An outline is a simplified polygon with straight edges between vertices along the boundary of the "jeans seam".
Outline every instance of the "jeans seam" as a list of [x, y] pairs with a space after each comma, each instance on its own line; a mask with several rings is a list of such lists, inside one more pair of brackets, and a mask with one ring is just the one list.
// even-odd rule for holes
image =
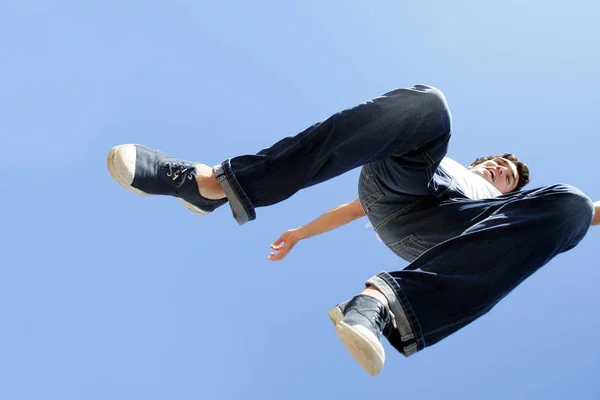
[[433, 180], [433, 175], [432, 168], [431, 168], [434, 163], [433, 159], [431, 158], [427, 152], [428, 151], [423, 151], [422, 154], [425, 159], [427, 163], [427, 170], [428, 180], [429, 182], [432, 178]]
[[377, 196], [367, 196], [366, 200], [370, 200], [369, 202], [365, 202], [364, 206], [361, 202], [363, 209], [367, 209], [380, 200], [385, 196], [379, 185], [376, 181], [373, 173], [367, 174], [364, 170], [364, 166], [360, 173], [366, 182], [365, 186], [369, 185], [373, 186], [377, 191]]
[[[429, 156], [428, 152], [424, 151], [421, 153], [428, 163], [427, 171], [429, 180], [433, 180], [433, 172], [431, 172], [431, 166], [434, 164], [434, 160]], [[448, 188], [441, 193], [436, 196], [440, 198], [444, 196], [447, 192], [451, 190], [454, 183], [454, 177], [451, 177], [451, 180], [449, 186], [448, 184]]]

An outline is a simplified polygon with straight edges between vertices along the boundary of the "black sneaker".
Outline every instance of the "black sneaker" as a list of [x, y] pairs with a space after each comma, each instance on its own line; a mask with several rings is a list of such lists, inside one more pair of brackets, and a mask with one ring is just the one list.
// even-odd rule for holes
[[162, 152], [138, 144], [127, 144], [113, 147], [108, 154], [107, 165], [111, 176], [124, 188], [139, 195], [168, 195], [173, 196], [184, 203], [187, 208], [195, 213], [203, 215], [210, 213], [226, 202], [226, 199], [218, 200], [210, 200], [200, 196], [195, 177], [196, 176], [195, 163], [174, 158]]
[[336, 331], [343, 344], [356, 361], [372, 376], [378, 375], [382, 370], [385, 359], [385, 352], [381, 341], [382, 335], [388, 334], [392, 327], [392, 315], [388, 307], [375, 298], [364, 295], [357, 295], [346, 304], [343, 312], [344, 318], [336, 324]]

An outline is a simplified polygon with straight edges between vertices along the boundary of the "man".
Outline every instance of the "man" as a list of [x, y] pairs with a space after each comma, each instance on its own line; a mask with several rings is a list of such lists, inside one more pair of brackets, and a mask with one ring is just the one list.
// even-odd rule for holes
[[451, 132], [451, 115], [444, 96], [438, 89], [418, 84], [412, 88], [395, 90], [352, 108], [342, 111], [294, 136], [286, 138], [254, 155], [243, 155], [229, 159], [214, 167], [178, 159], [140, 145], [121, 145], [111, 149], [107, 162], [111, 175], [124, 188], [141, 195], [170, 195], [176, 197], [195, 213], [207, 214], [228, 202], [239, 225], [256, 218], [255, 209], [280, 202], [302, 189], [325, 181], [362, 165], [357, 200], [334, 209], [303, 227], [285, 232], [273, 245], [270, 260], [281, 260], [300, 239], [324, 232], [366, 214], [380, 238], [395, 253], [412, 263], [400, 271], [381, 273], [367, 279], [365, 291], [329, 310], [329, 314], [344, 345], [359, 364], [373, 377], [381, 371], [385, 358], [381, 337], [385, 336], [400, 353], [407, 356], [436, 343], [487, 312], [520, 283], [555, 256], [574, 247], [584, 236], [591, 223], [599, 223], [594, 211], [600, 204], [595, 204], [579, 190], [568, 185], [556, 185], [525, 191], [519, 191], [529, 180], [529, 169], [512, 154], [478, 159], [468, 170], [445, 156]]

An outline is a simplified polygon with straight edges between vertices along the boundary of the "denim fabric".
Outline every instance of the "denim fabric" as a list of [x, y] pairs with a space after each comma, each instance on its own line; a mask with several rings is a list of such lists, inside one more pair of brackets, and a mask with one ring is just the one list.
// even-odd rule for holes
[[[583, 238], [589, 227], [593, 216], [593, 205], [590, 199], [579, 190], [569, 185], [560, 184], [501, 196], [494, 199], [478, 201], [448, 198], [429, 208], [423, 207], [408, 218], [400, 216], [389, 222], [380, 232], [382, 239], [393, 250], [403, 255], [410, 254], [414, 261], [401, 271], [378, 274], [379, 283], [366, 282], [379, 288], [390, 289], [394, 295], [388, 296], [392, 310], [400, 304], [404, 314], [403, 319], [396, 322], [398, 326], [408, 325], [415, 338], [402, 339], [407, 334], [399, 329], [388, 336], [390, 343], [403, 354], [407, 355], [438, 342], [486, 313], [524, 280], [557, 255], [572, 248]], [[406, 234], [411, 240], [395, 240]], [[409, 346], [416, 344], [416, 349]]]
[[[408, 89], [398, 89], [351, 108], [335, 114], [323, 122], [317, 123], [295, 136], [286, 138], [254, 155], [243, 155], [225, 161], [215, 168], [218, 179], [226, 194], [235, 217], [240, 225], [256, 218], [255, 208], [274, 204], [290, 197], [299, 190], [325, 181], [362, 165], [379, 161], [386, 164], [390, 158], [401, 158], [412, 165], [412, 169], [395, 171], [407, 179], [407, 190], [416, 194], [425, 193], [427, 184], [446, 150], [450, 131], [450, 116], [445, 98], [439, 90], [428, 86], [418, 85]], [[423, 159], [423, 148], [428, 148], [435, 160], [432, 164], [430, 159]]]
[[245, 155], [226, 160], [216, 168], [217, 177], [229, 200], [235, 219], [241, 224], [256, 218], [255, 208], [280, 202], [302, 189], [330, 179], [362, 165], [358, 188], [361, 205], [382, 241], [390, 250], [411, 263], [401, 271], [381, 273], [368, 280], [366, 284], [377, 287], [389, 300], [395, 328], [387, 337], [396, 350], [407, 356], [436, 343], [487, 312], [520, 283], [555, 256], [574, 247], [585, 235], [593, 217], [592, 201], [576, 188], [566, 185], [557, 185], [505, 195], [485, 200], [467, 199], [451, 176], [438, 166], [446, 154], [451, 132], [451, 115], [443, 94], [435, 88], [418, 85], [408, 89], [398, 89], [339, 113], [295, 136], [286, 138], [254, 155]]

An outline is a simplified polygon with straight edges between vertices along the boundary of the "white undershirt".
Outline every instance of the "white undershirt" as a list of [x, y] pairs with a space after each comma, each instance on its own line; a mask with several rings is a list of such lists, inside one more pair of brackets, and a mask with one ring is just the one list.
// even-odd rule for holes
[[440, 168], [453, 177], [457, 189], [463, 193], [467, 197], [474, 200], [493, 198], [501, 195], [502, 193], [486, 180], [482, 177], [470, 171], [462, 165], [455, 161], [447, 157], [445, 157], [440, 164]]

